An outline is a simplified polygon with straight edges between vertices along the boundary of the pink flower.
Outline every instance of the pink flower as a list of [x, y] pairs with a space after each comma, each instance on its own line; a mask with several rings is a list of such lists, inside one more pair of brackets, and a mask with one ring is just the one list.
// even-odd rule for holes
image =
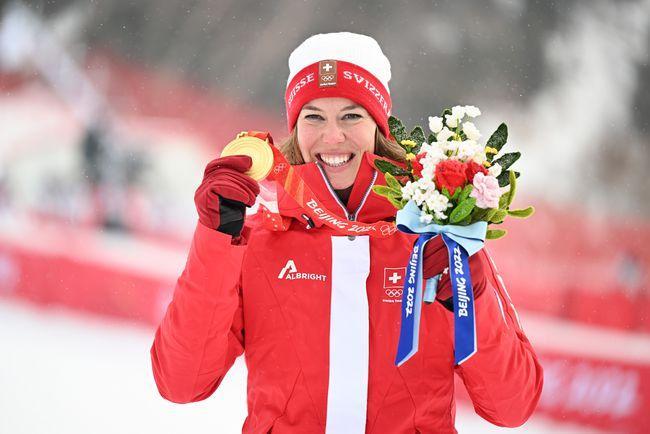
[[497, 208], [498, 206], [500, 197], [502, 193], [501, 189], [499, 186], [498, 181], [494, 176], [488, 175], [479, 172], [475, 174], [473, 181], [473, 189], [469, 196], [476, 199], [476, 206], [483, 209], [492, 208]]

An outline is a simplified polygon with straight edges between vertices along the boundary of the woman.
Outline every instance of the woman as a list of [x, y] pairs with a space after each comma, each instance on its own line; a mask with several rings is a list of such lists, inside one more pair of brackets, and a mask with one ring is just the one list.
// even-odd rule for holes
[[[485, 250], [471, 257], [470, 265], [476, 298], [478, 353], [455, 368], [449, 278], [442, 278], [437, 302], [423, 307], [419, 352], [398, 368], [394, 362], [399, 333], [402, 278], [414, 237], [398, 232], [386, 238], [344, 236], [329, 227], [306, 219], [293, 198], [280, 192], [278, 207], [289, 228], [275, 231], [263, 211], [245, 218], [245, 207], [253, 204], [259, 191], [257, 183], [244, 174], [251, 164], [249, 157], [233, 156], [213, 160], [206, 169], [204, 179], [195, 196], [199, 219], [185, 269], [178, 281], [173, 299], [155, 337], [151, 353], [155, 378], [161, 394], [170, 401], [182, 403], [203, 400], [213, 393], [237, 356], [245, 352], [248, 369], [248, 414], [243, 433], [454, 433], [454, 371], [462, 377], [478, 414], [496, 425], [519, 426], [531, 415], [541, 392], [542, 370], [516, 318], [516, 313]], [[377, 156], [403, 161], [402, 149], [388, 138], [390, 64], [374, 39], [356, 33], [316, 34], [302, 43], [289, 57], [290, 74], [285, 97], [289, 129], [293, 134], [281, 149], [325, 207], [345, 219], [369, 223], [394, 218], [395, 210], [385, 199], [371, 192], [371, 186], [384, 182], [372, 165]], [[441, 274], [449, 262], [445, 246], [435, 239], [425, 249], [424, 277]]]

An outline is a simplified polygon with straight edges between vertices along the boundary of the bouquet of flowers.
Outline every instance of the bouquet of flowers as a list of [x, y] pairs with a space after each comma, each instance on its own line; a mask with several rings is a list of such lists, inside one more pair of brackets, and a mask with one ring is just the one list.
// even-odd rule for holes
[[449, 258], [448, 274], [451, 281], [454, 308], [455, 362], [461, 364], [470, 358], [477, 350], [474, 310], [474, 298], [468, 258], [483, 248], [485, 240], [500, 238], [506, 234], [506, 230], [489, 228], [489, 225], [500, 225], [507, 216], [527, 218], [534, 212], [533, 206], [522, 209], [510, 209], [516, 190], [516, 184], [519, 173], [509, 168], [520, 158], [520, 152], [500, 153], [507, 141], [507, 126], [502, 123], [490, 137], [485, 145], [479, 143], [481, 133], [470, 119], [481, 115], [480, 110], [474, 106], [456, 106], [442, 112], [441, 116], [428, 117], [431, 134], [427, 137], [419, 125], [408, 134], [400, 119], [389, 117], [389, 127], [392, 135], [406, 152], [406, 164], [403, 168], [381, 159], [375, 160], [376, 168], [385, 175], [386, 185], [373, 187], [375, 193], [385, 197], [397, 208], [396, 225], [400, 231], [418, 235], [408, 262], [402, 298], [402, 319], [396, 362], [398, 366], [407, 361], [418, 350], [418, 336], [422, 302], [434, 302], [440, 275], [428, 279], [424, 288], [422, 273], [422, 253], [428, 241], [439, 234], [447, 247]]
[[[533, 206], [522, 209], [510, 209], [516, 190], [516, 180], [520, 173], [509, 169], [520, 158], [521, 152], [499, 153], [507, 141], [507, 127], [503, 122], [490, 137], [485, 145], [480, 145], [481, 133], [470, 119], [481, 115], [480, 110], [474, 106], [456, 106], [443, 111], [441, 116], [428, 117], [431, 134], [426, 138], [422, 127], [416, 126], [409, 134], [400, 120], [394, 117], [389, 118], [389, 131], [406, 152], [407, 163], [405, 169], [379, 159], [375, 163], [378, 170], [384, 174], [387, 186], [373, 186], [375, 193], [384, 196], [400, 211], [410, 200], [420, 209], [420, 222], [429, 224], [466, 226], [483, 220], [491, 225], [501, 224], [507, 216], [522, 218], [529, 217], [534, 211]], [[486, 239], [496, 239], [505, 235], [507, 231], [499, 229], [487, 229]]]

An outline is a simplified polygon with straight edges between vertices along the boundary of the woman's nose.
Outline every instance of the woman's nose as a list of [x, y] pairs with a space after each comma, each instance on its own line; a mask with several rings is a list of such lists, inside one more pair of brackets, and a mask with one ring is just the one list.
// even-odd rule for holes
[[343, 129], [335, 122], [328, 122], [324, 129], [323, 133], [322, 138], [323, 143], [328, 144], [337, 144], [343, 142], [345, 139], [345, 135]]

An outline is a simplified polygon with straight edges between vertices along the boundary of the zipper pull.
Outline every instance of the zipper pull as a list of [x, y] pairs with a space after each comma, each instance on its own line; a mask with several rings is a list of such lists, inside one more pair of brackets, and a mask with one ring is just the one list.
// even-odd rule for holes
[[[348, 214], [347, 217], [348, 220], [351, 221], [355, 221], [356, 216], [353, 214]], [[353, 241], [356, 239], [356, 236], [349, 235], [347, 236], [348, 240]]]

